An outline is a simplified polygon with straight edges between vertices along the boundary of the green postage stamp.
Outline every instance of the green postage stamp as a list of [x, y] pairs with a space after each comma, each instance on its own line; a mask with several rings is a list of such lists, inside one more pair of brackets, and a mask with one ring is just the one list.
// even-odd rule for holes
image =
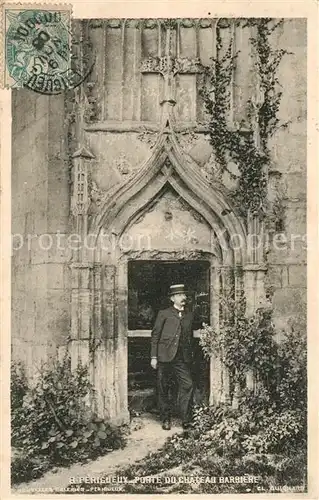
[[80, 71], [72, 54], [71, 9], [67, 6], [59, 7], [45, 6], [37, 9], [35, 5], [30, 8], [20, 5], [4, 6], [4, 31], [5, 35], [4, 52], [4, 86], [14, 88], [26, 87], [41, 94], [57, 94], [79, 85], [86, 76]]

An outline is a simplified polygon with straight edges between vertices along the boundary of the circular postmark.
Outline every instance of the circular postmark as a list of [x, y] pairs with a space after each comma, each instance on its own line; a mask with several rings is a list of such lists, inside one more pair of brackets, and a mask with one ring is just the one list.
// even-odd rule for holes
[[6, 60], [7, 70], [14, 83], [14, 87], [26, 87], [39, 93], [46, 94], [58, 94], [66, 90], [75, 88], [82, 83], [90, 72], [91, 68], [84, 69], [81, 64], [77, 65], [71, 49], [71, 23], [69, 11], [31, 10], [22, 10], [7, 16], [10, 23], [6, 32]]

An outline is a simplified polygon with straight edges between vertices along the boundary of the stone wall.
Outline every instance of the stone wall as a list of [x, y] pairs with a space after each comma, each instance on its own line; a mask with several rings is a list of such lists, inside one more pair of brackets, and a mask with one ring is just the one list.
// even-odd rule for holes
[[[69, 201], [68, 170], [65, 160], [64, 147], [65, 143], [64, 130], [64, 98], [43, 96], [27, 90], [12, 90], [13, 121], [12, 126], [12, 220], [13, 245], [12, 260], [12, 340], [13, 358], [25, 361], [29, 372], [35, 372], [41, 361], [54, 352], [56, 346], [63, 342], [69, 332], [70, 316], [70, 299], [68, 267], [65, 263], [67, 256], [64, 249], [63, 234], [68, 232]], [[57, 240], [60, 232], [62, 240], [59, 246]]]
[[[140, 168], [152, 152], [152, 148], [156, 139], [161, 115], [158, 94], [164, 92], [159, 73], [144, 73], [139, 69], [147, 57], [153, 58], [165, 52], [165, 37], [155, 21], [138, 28], [136, 21], [128, 21], [125, 25], [117, 20], [108, 23], [94, 22], [88, 28], [89, 36], [97, 55], [97, 64], [91, 77], [91, 93], [85, 92], [85, 103], [93, 95], [97, 100], [96, 113], [83, 123], [85, 143], [97, 159], [92, 167], [92, 177], [101, 191], [106, 191], [116, 184], [123, 182]], [[269, 269], [267, 283], [272, 290], [276, 324], [280, 328], [286, 326], [289, 319], [298, 315], [304, 307], [306, 298], [306, 146], [306, 77], [307, 71], [306, 46], [306, 21], [302, 19], [287, 19], [273, 34], [271, 40], [273, 48], [286, 49], [289, 53], [284, 56], [279, 66], [278, 78], [283, 90], [278, 118], [289, 125], [275, 133], [271, 143], [272, 163], [269, 171], [270, 199], [277, 191], [282, 205], [282, 224], [275, 228], [276, 233], [283, 231], [286, 245], [278, 245], [271, 239], [268, 257]], [[198, 90], [202, 75], [182, 74], [176, 76], [175, 96], [177, 101], [174, 110], [177, 126], [185, 129], [185, 133], [178, 133], [177, 138], [185, 153], [195, 160], [204, 173], [213, 167], [212, 150], [207, 138], [195, 125], [205, 120], [205, 114]], [[244, 25], [244, 19], [236, 29], [229, 23], [222, 24], [221, 34], [225, 50], [231, 37], [235, 39], [235, 50], [239, 50], [238, 59], [233, 85], [233, 104], [229, 119], [231, 125], [247, 120], [247, 100], [256, 93], [256, 77], [253, 67], [254, 54], [249, 38], [253, 33]], [[180, 25], [177, 38], [173, 37], [171, 48], [174, 54], [191, 59], [197, 56], [202, 64], [209, 64], [209, 57], [216, 55], [216, 40], [214, 36], [214, 24], [204, 19], [200, 24], [197, 33], [190, 19]], [[225, 175], [223, 180], [228, 188], [233, 187], [233, 181]], [[117, 84], [118, 92], [113, 91]]]
[[273, 159], [272, 171], [270, 177], [270, 181], [275, 183], [274, 179], [278, 179], [283, 205], [283, 232], [287, 240], [287, 244], [282, 243], [277, 249], [272, 245], [268, 255], [269, 267], [269, 283], [273, 288], [274, 319], [278, 328], [285, 327], [290, 320], [295, 319], [305, 310], [307, 270], [306, 265], [306, 225], [307, 203], [306, 193], [307, 185], [307, 93], [307, 49], [306, 20], [300, 19], [286, 19], [283, 26], [279, 28], [274, 41], [281, 48], [285, 49], [291, 53], [285, 55], [279, 67], [278, 76], [283, 92], [279, 114], [279, 118], [284, 122], [288, 122], [288, 127], [275, 134], [272, 145]]
[[[152, 152], [161, 124], [161, 111], [158, 94], [163, 97], [163, 80], [159, 73], [142, 72], [146, 58], [163, 55], [165, 48], [163, 33], [151, 20], [142, 31], [137, 29], [134, 20], [124, 26], [115, 19], [107, 25], [98, 21], [83, 24], [97, 58], [94, 70], [87, 81], [75, 91], [73, 103], [67, 103], [76, 119], [69, 130], [65, 124], [65, 104], [63, 96], [47, 97], [28, 91], [12, 91], [13, 120], [12, 127], [12, 233], [20, 235], [14, 238], [14, 247], [24, 240], [22, 248], [13, 251], [12, 268], [12, 341], [14, 358], [23, 358], [31, 371], [45, 357], [66, 341], [71, 322], [69, 253], [56, 248], [56, 235], [70, 234], [70, 188], [66, 144], [68, 140], [71, 154], [84, 147], [91, 153], [89, 177], [90, 211], [98, 215], [101, 206], [95, 200], [139, 171]], [[270, 169], [270, 196], [274, 195], [278, 185], [284, 210], [282, 229], [288, 241], [287, 249], [275, 249], [271, 242], [268, 255], [269, 269], [267, 283], [272, 289], [276, 325], [283, 328], [292, 317], [298, 317], [306, 299], [306, 254], [304, 238], [306, 227], [306, 22], [298, 19], [287, 19], [274, 35], [273, 45], [293, 53], [284, 57], [279, 68], [279, 78], [283, 92], [279, 117], [289, 125], [275, 134], [272, 145], [273, 164]], [[176, 77], [175, 108], [177, 139], [184, 152], [205, 172], [211, 165], [211, 148], [201, 128], [205, 115], [198, 90], [202, 74], [182, 72]], [[233, 106], [229, 121], [234, 124], [247, 118], [246, 102], [255, 90], [249, 29], [241, 27], [236, 28], [236, 47], [240, 52], [233, 88]], [[172, 42], [175, 53], [194, 62], [198, 56], [202, 64], [208, 64], [216, 45], [211, 24], [202, 19], [198, 31], [189, 19], [180, 28], [179, 39]], [[234, 29], [226, 23], [223, 32], [226, 44]], [[50, 235], [53, 241], [50, 250], [41, 250], [40, 242], [46, 247], [50, 242]], [[149, 216], [149, 223], [156, 228], [154, 214]]]

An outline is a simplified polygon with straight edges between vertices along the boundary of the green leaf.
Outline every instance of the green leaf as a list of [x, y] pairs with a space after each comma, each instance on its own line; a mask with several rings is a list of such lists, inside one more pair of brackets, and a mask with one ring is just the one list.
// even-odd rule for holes
[[91, 422], [88, 424], [88, 428], [93, 431], [97, 431], [98, 429], [98, 427], [95, 423]]
[[78, 442], [79, 441], [75, 440], [69, 445], [73, 448], [76, 448], [78, 446]]
[[101, 444], [99, 439], [95, 439], [94, 443], [93, 444], [94, 447], [96, 448], [100, 446], [100, 444]]
[[66, 436], [69, 437], [73, 435], [73, 430], [71, 429], [69, 429], [65, 431]]
[[88, 430], [90, 431], [85, 431], [83, 434], [84, 437], [87, 438], [91, 437], [93, 433], [93, 430]]
[[107, 434], [103, 431], [99, 431], [97, 434], [98, 438], [103, 440], [107, 438]]

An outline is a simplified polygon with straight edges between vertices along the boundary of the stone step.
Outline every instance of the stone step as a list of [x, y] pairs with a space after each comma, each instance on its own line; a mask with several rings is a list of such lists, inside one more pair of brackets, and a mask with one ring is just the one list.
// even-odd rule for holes
[[130, 411], [134, 411], [140, 413], [154, 410], [156, 407], [156, 396], [154, 388], [146, 388], [144, 389], [133, 389], [128, 391], [128, 403]]

